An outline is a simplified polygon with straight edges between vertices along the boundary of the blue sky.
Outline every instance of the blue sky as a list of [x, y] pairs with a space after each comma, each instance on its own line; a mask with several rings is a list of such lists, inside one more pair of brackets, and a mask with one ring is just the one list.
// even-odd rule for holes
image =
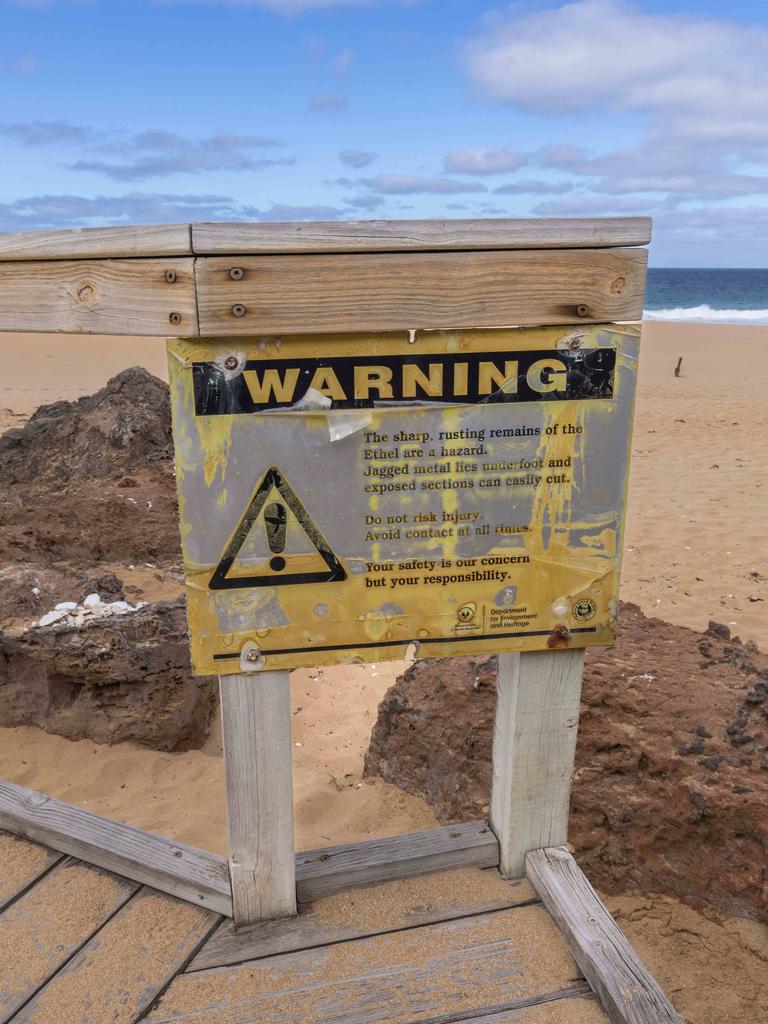
[[656, 225], [652, 259], [657, 266], [768, 266], [768, 12], [757, 0], [679, 0], [490, 3], [478, 0], [0, 0], [0, 230], [217, 219], [302, 219], [652, 214]]

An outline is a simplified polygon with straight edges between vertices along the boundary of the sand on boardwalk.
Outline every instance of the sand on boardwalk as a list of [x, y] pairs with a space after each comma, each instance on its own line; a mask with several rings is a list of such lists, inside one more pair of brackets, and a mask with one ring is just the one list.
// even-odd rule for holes
[[[644, 325], [621, 595], [667, 621], [703, 630], [711, 618], [728, 624], [733, 632], [768, 649], [768, 563], [764, 512], [768, 495], [768, 402], [768, 327], [650, 324]], [[215, 729], [204, 750], [171, 755], [125, 743], [106, 748], [87, 741], [73, 742], [30, 728], [0, 729], [0, 776], [98, 812], [223, 854], [226, 848], [226, 817], [219, 732]], [[362, 780], [362, 760], [379, 702], [404, 663], [295, 671], [292, 681], [296, 846], [300, 849], [430, 827], [436, 820], [425, 803], [380, 780]], [[609, 904], [687, 1017], [698, 1024], [759, 1021], [768, 1010], [767, 982], [768, 930], [752, 922], [713, 923], [667, 899], [612, 897]], [[166, 378], [164, 344], [159, 340], [45, 335], [3, 335], [0, 340], [4, 371], [0, 392], [0, 430], [20, 424], [39, 404], [91, 394], [122, 368], [138, 364]], [[679, 379], [672, 372], [680, 355], [684, 358]]]

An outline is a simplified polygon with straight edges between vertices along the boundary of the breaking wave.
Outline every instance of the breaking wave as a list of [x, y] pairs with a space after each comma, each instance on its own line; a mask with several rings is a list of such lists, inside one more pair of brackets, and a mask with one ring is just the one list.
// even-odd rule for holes
[[723, 309], [713, 308], [706, 303], [699, 306], [655, 309], [644, 310], [644, 318], [650, 320], [693, 322], [704, 323], [768, 324], [768, 309]]

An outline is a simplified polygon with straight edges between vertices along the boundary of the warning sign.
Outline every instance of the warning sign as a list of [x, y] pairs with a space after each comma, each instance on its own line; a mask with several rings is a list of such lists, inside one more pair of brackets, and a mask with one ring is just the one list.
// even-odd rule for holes
[[168, 341], [188, 613], [194, 669], [201, 674], [240, 672], [242, 651], [257, 648], [265, 669], [402, 658], [411, 645], [422, 656], [612, 643], [639, 330], [631, 326], [430, 332], [209, 341]]
[[[210, 590], [241, 589], [262, 586], [280, 586], [328, 582], [346, 579], [346, 573], [292, 488], [276, 466], [271, 466], [260, 481], [209, 582]], [[318, 571], [317, 563], [325, 565]]]

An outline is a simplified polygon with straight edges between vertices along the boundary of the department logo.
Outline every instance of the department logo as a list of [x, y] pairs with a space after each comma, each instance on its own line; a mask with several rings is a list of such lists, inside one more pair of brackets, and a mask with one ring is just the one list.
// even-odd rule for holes
[[573, 617], [581, 622], [585, 622], [591, 620], [596, 613], [597, 609], [596, 603], [590, 598], [584, 598], [575, 602], [572, 606]]
[[457, 618], [460, 623], [465, 625], [470, 623], [473, 619], [476, 613], [477, 607], [475, 603], [471, 602], [460, 606], [457, 610]]

